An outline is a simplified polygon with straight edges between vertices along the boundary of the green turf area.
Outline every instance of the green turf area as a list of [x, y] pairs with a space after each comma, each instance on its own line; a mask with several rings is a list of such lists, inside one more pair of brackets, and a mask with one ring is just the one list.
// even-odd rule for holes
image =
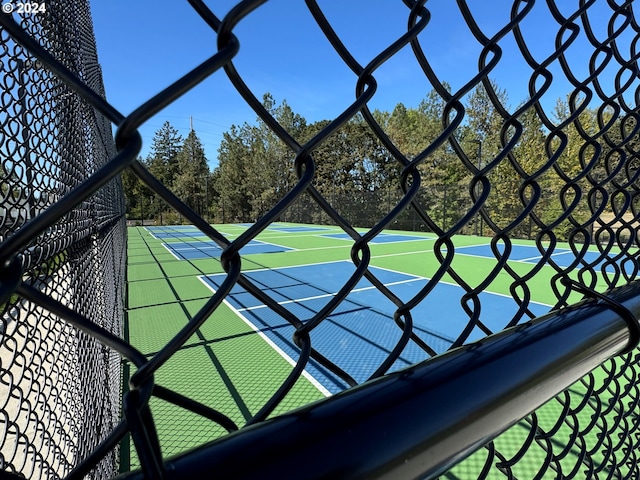
[[[169, 361], [159, 369], [155, 376], [156, 383], [217, 409], [241, 427], [272, 396], [292, 369], [291, 364], [224, 302]], [[128, 341], [146, 355], [153, 356], [196, 315], [213, 294], [197, 276], [224, 272], [216, 258], [186, 260], [177, 258], [162, 243], [176, 245], [207, 240], [199, 235], [162, 239], [155, 238], [143, 227], [128, 228], [128, 256], [127, 279], [128, 294], [127, 325]], [[285, 252], [242, 254], [242, 267], [244, 271], [305, 265], [351, 259], [352, 241], [322, 236], [341, 231], [328, 228], [324, 231], [290, 232], [267, 229], [259, 235], [258, 240], [292, 249]], [[154, 397], [151, 406], [165, 458], [226, 434], [217, 424]], [[434, 235], [411, 232], [384, 232], [417, 237], [415, 241], [370, 244], [372, 266], [429, 278], [437, 274], [441, 266], [434, 248]], [[552, 286], [557, 272], [549, 266], [539, 267], [531, 263], [509, 261], [513, 274], [502, 272], [484, 290], [511, 297], [510, 289], [522, 278], [527, 278], [526, 287], [516, 286], [519, 295], [530, 294], [533, 301], [549, 305], [555, 304], [556, 299]], [[543, 439], [527, 439], [531, 428], [526, 419], [495, 440], [495, 444], [506, 457], [516, 456], [524, 443], [529, 445], [526, 457], [514, 466], [519, 478], [533, 478], [544, 462], [548, 447]], [[457, 250], [451, 267], [469, 288], [475, 288], [484, 282], [496, 264], [496, 259], [459, 254], [462, 250]], [[322, 398], [326, 395], [303, 375], [274, 414], [278, 414]], [[487, 458], [487, 451], [483, 449], [447, 473], [443, 478], [476, 478]], [[552, 400], [536, 413], [535, 419], [544, 431], [554, 428], [564, 406], [559, 401]], [[580, 383], [567, 395], [572, 406], [582, 401], [591, 390]], [[454, 238], [455, 248], [487, 244], [489, 238], [461, 237]], [[218, 225], [217, 229], [231, 240], [243, 233], [247, 227], [236, 225]], [[579, 444], [568, 448], [560, 463], [574, 466], [582, 448]], [[582, 426], [589, 423], [593, 409], [585, 408], [570, 418]], [[589, 377], [592, 385], [601, 386], [607, 375], [600, 370]], [[569, 438], [571, 434], [569, 427], [561, 426], [557, 429]], [[457, 283], [448, 273], [441, 278], [443, 282]], [[135, 454], [131, 454], [130, 469], [138, 466]], [[551, 472], [543, 472], [539, 478], [554, 478]], [[518, 241], [513, 244], [534, 245], [532, 241]], [[570, 301], [578, 301], [582, 296], [573, 293]], [[606, 284], [599, 280], [597, 288], [604, 291]]]

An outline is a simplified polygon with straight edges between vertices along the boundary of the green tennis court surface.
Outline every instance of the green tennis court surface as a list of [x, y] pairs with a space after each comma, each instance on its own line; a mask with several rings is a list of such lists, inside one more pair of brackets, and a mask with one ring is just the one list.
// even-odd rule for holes
[[[219, 309], [156, 374], [155, 382], [223, 412], [241, 426], [276, 392], [299, 356], [292, 339], [293, 327], [237, 285]], [[160, 350], [207, 301], [226, 276], [218, 261], [221, 249], [191, 226], [128, 228], [128, 303], [126, 335], [131, 344], [149, 356]], [[281, 305], [305, 321], [317, 314], [354, 272], [349, 253], [353, 243], [341, 230], [332, 227], [275, 223], [241, 251], [244, 274]], [[393, 321], [394, 304], [363, 279], [335, 312], [312, 333], [312, 345], [359, 382], [366, 380], [383, 360], [402, 333]], [[398, 297], [408, 302], [440, 268], [432, 234], [386, 231], [371, 242], [371, 272]], [[416, 333], [440, 353], [449, 348], [469, 320], [460, 302], [465, 291], [447, 276], [412, 313]], [[151, 403], [164, 455], [169, 456], [225, 434], [221, 426], [155, 398]], [[458, 275], [472, 288], [481, 283], [497, 262], [486, 238], [458, 237], [454, 241], [457, 254], [452, 264]], [[304, 374], [274, 414], [285, 412], [346, 388], [344, 382], [311, 361]], [[481, 293], [481, 320], [493, 331], [502, 330], [518, 309], [509, 292], [515, 279], [504, 273]], [[531, 295], [530, 312], [543, 315], [556, 300], [550, 286], [555, 270], [545, 266], [527, 285]], [[510, 266], [519, 277], [529, 274], [541, 257], [532, 242], [517, 241], [509, 252]], [[398, 369], [428, 357], [411, 342], [393, 368]], [[230, 240], [242, 233], [249, 225], [216, 225]], [[562, 263], [571, 257], [571, 251], [561, 247], [555, 252]], [[519, 438], [523, 435], [513, 428], [500, 438]], [[479, 339], [484, 335], [476, 326], [469, 339]], [[466, 462], [461, 468], [475, 469], [479, 461]], [[131, 458], [131, 468], [137, 468], [137, 459]]]

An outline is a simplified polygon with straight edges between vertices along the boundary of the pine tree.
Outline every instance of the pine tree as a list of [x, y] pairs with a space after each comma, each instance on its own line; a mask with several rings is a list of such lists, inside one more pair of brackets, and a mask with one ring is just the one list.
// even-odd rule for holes
[[191, 130], [176, 157], [176, 168], [174, 182], [174, 191], [178, 197], [199, 215], [204, 215], [206, 211], [206, 205], [208, 202], [208, 191], [209, 187], [208, 182], [210, 174], [204, 150], [200, 140], [194, 130]]
[[[480, 225], [480, 234], [487, 234], [493, 231], [502, 231], [507, 228], [512, 228], [514, 219], [522, 212], [523, 208], [518, 195], [518, 189], [522, 180], [505, 155], [505, 147], [507, 151], [512, 141], [517, 141], [513, 127], [505, 127], [505, 120], [500, 112], [500, 108], [507, 108], [508, 97], [505, 90], [499, 88], [493, 80], [490, 85], [491, 92], [487, 91], [483, 84], [478, 85], [469, 97], [466, 112], [470, 134], [469, 140], [474, 144], [470, 158], [476, 157], [481, 169], [490, 168], [486, 174], [490, 182], [489, 193], [483, 207], [490, 230], [483, 231], [483, 219], [479, 219]], [[476, 187], [476, 194], [478, 201], [483, 190], [479, 182]], [[474, 153], [477, 147], [478, 154]]]
[[151, 154], [147, 160], [150, 172], [165, 184], [171, 190], [174, 186], [174, 182], [177, 171], [177, 157], [182, 145], [182, 138], [174, 127], [167, 120], [160, 129], [155, 134], [152, 141]]
[[[232, 125], [230, 132], [225, 132], [218, 152], [219, 164], [216, 174], [216, 182], [215, 187], [219, 196], [219, 215], [223, 221], [241, 222], [254, 221], [267, 212], [290, 191], [296, 181], [294, 169], [295, 153], [278, 136], [258, 118], [255, 125], [244, 124], [240, 126]], [[285, 101], [276, 108], [274, 98], [267, 93], [263, 99], [263, 105], [297, 142], [302, 143], [302, 137], [306, 131], [306, 122], [304, 118], [294, 113]]]
[[[215, 188], [219, 195], [217, 217], [222, 223], [233, 223], [250, 221], [251, 206], [249, 202], [249, 186], [246, 181], [246, 174], [247, 168], [245, 164], [249, 158], [252, 139], [251, 127], [246, 123], [241, 126], [232, 125], [229, 131], [223, 133], [223, 137], [218, 150], [218, 156], [219, 164], [215, 171]], [[258, 184], [252, 188], [261, 188]]]

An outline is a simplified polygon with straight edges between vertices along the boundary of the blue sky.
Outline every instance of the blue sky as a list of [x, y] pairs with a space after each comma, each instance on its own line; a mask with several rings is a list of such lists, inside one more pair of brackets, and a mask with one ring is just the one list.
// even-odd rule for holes
[[[184, 0], [93, 0], [92, 9], [99, 56], [108, 100], [125, 115], [145, 101], [216, 52], [216, 36]], [[333, 118], [343, 111], [355, 98], [356, 77], [333, 50], [301, 0], [270, 0], [238, 24], [234, 31], [242, 45], [233, 62], [257, 98], [269, 91], [278, 103], [284, 100], [309, 122]], [[246, 105], [221, 70], [152, 118], [140, 129], [144, 143], [142, 155], [148, 155], [152, 136], [164, 121], [170, 121], [184, 137], [188, 133], [190, 116], [212, 167], [217, 164], [217, 150], [223, 134], [233, 124], [254, 123], [256, 116]], [[318, 3], [340, 37], [361, 65], [365, 65], [406, 31], [408, 10], [400, 0], [325, 0]], [[430, 0], [425, 3], [433, 18], [418, 38], [437, 75], [457, 90], [477, 72], [481, 45], [473, 38], [454, 0]], [[414, 108], [432, 88], [422, 73], [410, 49], [406, 47], [375, 72], [379, 88], [368, 106], [390, 111], [399, 102]], [[509, 36], [499, 42], [504, 56], [491, 76], [506, 90], [512, 108], [529, 96], [527, 90], [531, 71], [517, 51], [513, 37]], [[534, 56], [540, 61], [553, 51], [557, 26], [544, 1], [538, 0], [522, 26], [523, 34]], [[484, 34], [490, 38], [508, 22], [512, 0], [468, 0], [468, 5]], [[582, 33], [567, 55], [578, 79], [586, 78], [588, 61], [593, 51]], [[545, 95], [544, 105], [551, 109], [557, 98], [565, 96], [572, 89], [556, 65], [549, 67], [554, 75], [554, 87]], [[604, 40], [611, 11], [604, 0], [598, 0], [590, 17], [595, 34]], [[236, 2], [229, 0], [208, 1], [209, 6], [221, 19]], [[561, 0], [562, 14], [568, 15], [574, 2]], [[618, 69], [608, 69], [607, 76], [612, 77]]]

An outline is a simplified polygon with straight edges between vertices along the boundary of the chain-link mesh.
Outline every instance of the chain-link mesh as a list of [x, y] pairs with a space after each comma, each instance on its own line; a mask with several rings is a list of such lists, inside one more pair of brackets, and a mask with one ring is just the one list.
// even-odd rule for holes
[[[0, 396], [2, 433], [0, 441], [0, 469], [21, 473], [27, 478], [57, 478], [65, 476], [102, 441], [120, 420], [121, 377], [120, 356], [92, 337], [78, 331], [50, 309], [17, 293], [5, 283], [19, 281], [119, 336], [122, 326], [125, 249], [123, 208], [124, 203], [119, 179], [113, 179], [82, 202], [58, 211], [55, 221], [42, 224], [42, 213], [78, 187], [116, 154], [109, 121], [37, 60], [28, 50], [14, 41], [5, 29], [1, 29], [0, 67], [2, 72], [0, 155], [1, 159], [0, 236], [3, 261], [18, 260], [13, 274], [2, 273], [2, 312], [0, 358]], [[97, 61], [88, 2], [54, 2], [46, 5], [46, 13], [26, 15], [20, 19], [20, 26], [99, 96], [103, 94], [102, 79]], [[116, 474], [117, 450], [113, 450], [100, 460], [95, 471], [96, 478]], [[12, 247], [7, 243], [30, 222], [38, 229]]]
[[[564, 308], [576, 298], [568, 278], [577, 279], [584, 292], [629, 284], [638, 273], [638, 71], [636, 47], [639, 30], [631, 3], [607, 2], [603, 9], [610, 19], [607, 34], [596, 34], [590, 28], [595, 2], [581, 2], [569, 13], [550, 0], [544, 6], [549, 17], [543, 34], [555, 39], [555, 51], [539, 59], [532, 54], [523, 32], [534, 1], [514, 1], [507, 23], [496, 34], [485, 36], [465, 2], [454, 3], [479, 49], [477, 73], [466, 83], [451, 87], [439, 78], [419, 39], [432, 22], [427, 2], [397, 2], [397, 9], [405, 9], [408, 29], [366, 65], [360, 64], [341, 41], [315, 0], [305, 4], [331, 46], [354, 75], [355, 100], [309, 139], [296, 138], [273, 118], [235, 69], [233, 60], [243, 39], [233, 35], [237, 23], [246, 16], [260, 16], [262, 1], [242, 1], [221, 20], [199, 0], [189, 2], [218, 37], [209, 59], [152, 99], [139, 99], [142, 106], [126, 118], [105, 102], [87, 2], [46, 2], [46, 15], [3, 15], [0, 19], [2, 84], [0, 140], [2, 204], [0, 230], [2, 341], [0, 348], [1, 467], [31, 478], [60, 478], [72, 472], [104, 477], [117, 473], [117, 444], [129, 432], [146, 476], [160, 476], [162, 458], [149, 403], [152, 394], [196, 413], [232, 432], [238, 427], [220, 411], [194, 402], [154, 382], [154, 375], [218, 309], [233, 287], [239, 285], [294, 327], [299, 358], [280, 388], [246, 423], [260, 423], [276, 410], [311, 359], [351, 385], [355, 381], [314, 348], [314, 334], [364, 276], [398, 308], [394, 320], [404, 335], [371, 377], [386, 375], [407, 346], [415, 344], [431, 357], [437, 349], [412, 329], [412, 309], [429, 298], [435, 286], [446, 278], [465, 290], [460, 300], [470, 320], [451, 346], [465, 345], [473, 329], [494, 333], [480, 321], [481, 293], [494, 282], [506, 283], [518, 310], [507, 323], [514, 325], [533, 317], [529, 307], [536, 279], [545, 265], [555, 270], [548, 287], [555, 293], [555, 308]], [[240, 236], [232, 240], [197, 216], [135, 160], [141, 145], [136, 129], [156, 113], [211, 75], [227, 75], [241, 96], [285, 146], [298, 181]], [[634, 478], [638, 476], [637, 368], [635, 351], [606, 363], [451, 471], [450, 478], [564, 478], [569, 477]], [[118, 174], [129, 167], [152, 191], [224, 249], [219, 261], [227, 274], [215, 293], [174, 338], [149, 359], [121, 340], [125, 247], [124, 206]], [[276, 220], [336, 224], [352, 238], [353, 274], [341, 290], [311, 318], [298, 318], [242, 273], [240, 250]], [[376, 91], [376, 70], [408, 47], [442, 104], [438, 134], [417, 151], [407, 152], [367, 106]], [[321, 150], [344, 125], [358, 118], [392, 161], [393, 189], [363, 192], [358, 199], [316, 183], [315, 171], [328, 168]], [[389, 227], [433, 232], [437, 237], [434, 250], [439, 265], [412, 300], [402, 302], [370, 270], [370, 241]], [[477, 285], [467, 281], [456, 264], [454, 236], [473, 233], [490, 237], [496, 263]], [[514, 60], [501, 56], [500, 42], [507, 37], [514, 41], [526, 67], [512, 73], [529, 82], [529, 99], [514, 109], [505, 104], [491, 77], [496, 67]], [[466, 110], [473, 89], [481, 90], [496, 115], [484, 137], [468, 138]], [[507, 261], [515, 238], [533, 238], [541, 259], [524, 270]], [[559, 79], [570, 85], [566, 110], [554, 118], [541, 101], [550, 84]], [[577, 31], [586, 37], [593, 50], [577, 72], [570, 58]], [[450, 183], [436, 173], [443, 148], [463, 174]], [[559, 241], [567, 241], [575, 260], [566, 265], [551, 258]], [[125, 359], [135, 366], [127, 393], [121, 395], [120, 361]], [[613, 93], [600, 82], [604, 69], [615, 72]], [[525, 143], [543, 155], [533, 163]], [[119, 127], [114, 147], [110, 131], [111, 124]], [[121, 398], [124, 419], [118, 424]], [[362, 235], [353, 226], [369, 228]]]

